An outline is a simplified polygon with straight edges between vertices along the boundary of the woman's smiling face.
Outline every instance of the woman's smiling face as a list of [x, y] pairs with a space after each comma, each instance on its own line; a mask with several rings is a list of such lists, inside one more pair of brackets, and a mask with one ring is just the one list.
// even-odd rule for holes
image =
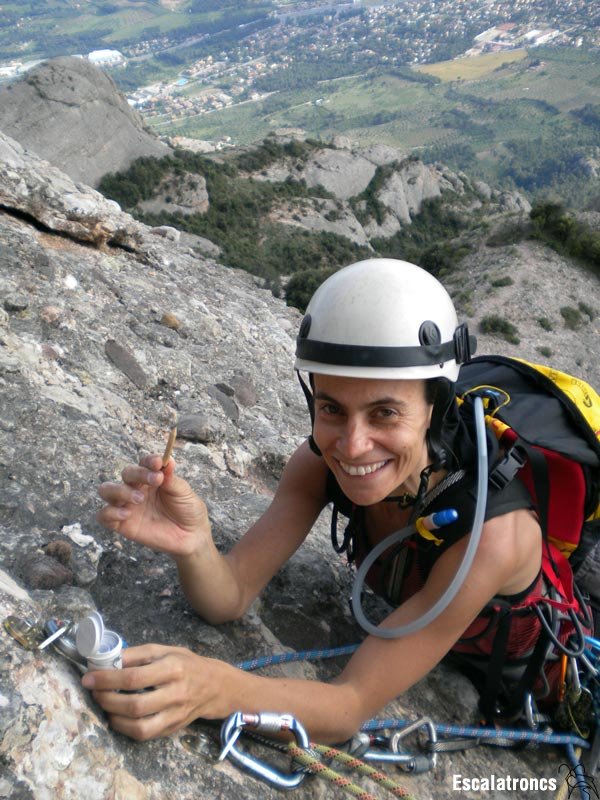
[[425, 400], [425, 380], [396, 380], [351, 378], [316, 374], [313, 378], [315, 412], [314, 439], [345, 495], [354, 503], [366, 506], [379, 502], [389, 495], [404, 492], [417, 493], [420, 472], [429, 462], [425, 433], [429, 429], [432, 407]]

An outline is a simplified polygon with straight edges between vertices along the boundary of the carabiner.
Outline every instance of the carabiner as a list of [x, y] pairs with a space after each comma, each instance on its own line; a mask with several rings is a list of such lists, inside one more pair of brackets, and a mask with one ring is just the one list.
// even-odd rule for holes
[[[422, 728], [426, 728], [429, 734], [428, 742], [434, 745], [437, 743], [437, 733], [434, 724], [430, 718], [423, 716], [414, 721], [395, 733], [390, 740], [390, 748], [393, 754], [403, 755], [400, 747], [402, 740], [412, 733], [418, 731]], [[422, 772], [428, 769], [435, 769], [437, 761], [437, 753], [434, 751], [427, 754], [426, 759], [427, 763], [426, 768], [422, 756], [415, 755], [411, 756], [411, 760], [404, 763], [404, 759], [398, 761], [398, 766], [405, 771], [414, 772]]]
[[305, 730], [295, 718], [288, 714], [279, 714], [268, 712], [263, 712], [259, 714], [248, 714], [241, 712], [236, 712], [225, 721], [221, 729], [221, 739], [222, 749], [219, 760], [229, 757], [250, 771], [276, 786], [286, 789], [295, 788], [301, 784], [306, 774], [303, 770], [285, 774], [277, 770], [260, 760], [241, 751], [236, 745], [237, 740], [244, 728], [263, 733], [270, 734], [289, 731], [293, 734], [299, 747], [308, 751], [310, 745], [308, 736]]
[[524, 710], [526, 722], [530, 729], [534, 731], [538, 729], [535, 717], [533, 696], [531, 692], [527, 692], [524, 697]]

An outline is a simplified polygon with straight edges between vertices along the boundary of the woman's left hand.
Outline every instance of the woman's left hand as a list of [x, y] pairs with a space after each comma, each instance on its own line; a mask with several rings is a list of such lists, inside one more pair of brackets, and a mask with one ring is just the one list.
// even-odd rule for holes
[[224, 688], [226, 673], [234, 669], [225, 663], [197, 655], [185, 648], [149, 644], [125, 649], [123, 653], [123, 670], [90, 671], [82, 678], [82, 685], [92, 691], [94, 699], [108, 713], [111, 726], [117, 731], [141, 741], [168, 735], [199, 717], [208, 719], [221, 718], [227, 715], [224, 699]]

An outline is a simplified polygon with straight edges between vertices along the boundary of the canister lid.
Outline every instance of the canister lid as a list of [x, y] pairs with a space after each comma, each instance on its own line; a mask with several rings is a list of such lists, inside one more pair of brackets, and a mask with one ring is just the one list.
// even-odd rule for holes
[[77, 649], [81, 655], [88, 658], [99, 650], [104, 634], [104, 624], [100, 612], [94, 611], [79, 622], [76, 631], [76, 643]]

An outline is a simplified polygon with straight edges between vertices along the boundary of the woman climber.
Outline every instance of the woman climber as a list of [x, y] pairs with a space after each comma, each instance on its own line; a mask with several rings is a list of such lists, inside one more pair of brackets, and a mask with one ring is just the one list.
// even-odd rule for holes
[[[395, 531], [409, 527], [410, 535], [378, 556], [368, 570], [367, 583], [393, 606], [391, 612], [365, 639], [340, 674], [330, 683], [258, 676], [183, 648], [149, 644], [125, 649], [122, 670], [89, 672], [82, 678], [117, 730], [139, 740], [166, 735], [198, 718], [222, 719], [234, 712], [282, 711], [295, 715], [316, 742], [341, 742], [352, 736], [366, 720], [424, 676], [450, 652], [476, 663], [478, 646], [485, 660], [496, 623], [486, 610], [493, 599], [509, 609], [541, 589], [542, 533], [530, 497], [519, 480], [492, 491], [484, 478], [485, 512], [480, 522], [476, 550], [468, 553], [475, 513], [479, 442], [474, 419], [477, 410], [467, 402], [459, 409], [453, 388], [462, 362], [468, 360], [472, 340], [464, 325], [459, 326], [451, 298], [441, 284], [418, 266], [389, 259], [369, 259], [338, 271], [320, 286], [310, 302], [297, 339], [296, 370], [309, 376], [304, 384], [312, 420], [312, 436], [291, 455], [269, 508], [226, 555], [214, 545], [206, 505], [177, 473], [172, 458], [164, 468], [160, 455], [149, 455], [123, 469], [121, 482], [103, 483], [98, 490], [105, 504], [97, 517], [106, 528], [174, 558], [186, 597], [200, 616], [213, 625], [241, 617], [270, 580], [301, 545], [323, 508], [330, 502], [350, 519], [341, 548], [360, 566], [378, 544]], [[458, 517], [435, 532], [414, 524], [432, 512], [456, 508]], [[519, 640], [539, 634], [539, 621], [533, 613], [518, 625]], [[447, 603], [430, 620], [426, 616], [444, 595]], [[520, 644], [507, 635], [506, 650], [516, 653]], [[464, 575], [452, 593], [447, 591], [462, 568]]]

